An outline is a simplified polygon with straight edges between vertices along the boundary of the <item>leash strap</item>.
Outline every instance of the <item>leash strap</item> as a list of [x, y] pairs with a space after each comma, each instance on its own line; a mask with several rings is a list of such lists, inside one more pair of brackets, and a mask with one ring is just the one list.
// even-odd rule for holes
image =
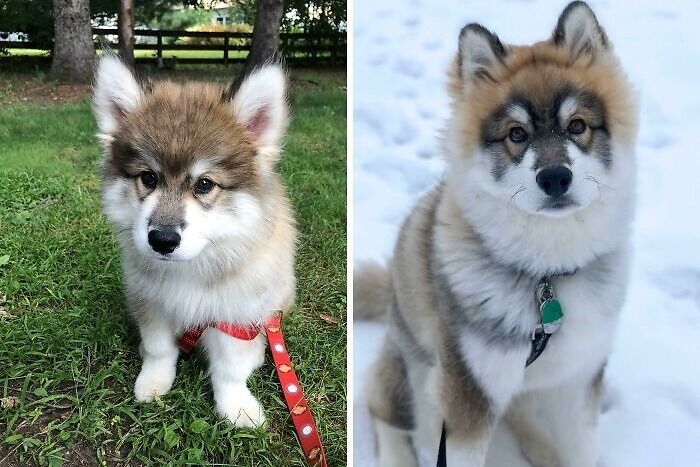
[[282, 387], [282, 391], [294, 425], [297, 436], [307, 461], [313, 466], [324, 467], [328, 466], [322, 443], [314, 420], [298, 379], [294, 371], [285, 343], [281, 328], [281, 316], [277, 314], [267, 323], [266, 332], [275, 368]]
[[[277, 375], [281, 385], [283, 394], [294, 425], [297, 436], [307, 461], [311, 466], [322, 467], [328, 467], [326, 457], [316, 424], [304, 395], [299, 381], [293, 369], [281, 329], [281, 313], [276, 313], [265, 325], [266, 334]], [[213, 327], [235, 338], [243, 340], [252, 340], [260, 334], [261, 328], [257, 326], [244, 326], [219, 323], [211, 326], [201, 326], [187, 329], [178, 340], [178, 345], [182, 351], [189, 353], [196, 346], [204, 331], [209, 327]]]
[[447, 467], [446, 460], [446, 424], [447, 423], [443, 422], [441, 436], [439, 446], [437, 461], [437, 467]]

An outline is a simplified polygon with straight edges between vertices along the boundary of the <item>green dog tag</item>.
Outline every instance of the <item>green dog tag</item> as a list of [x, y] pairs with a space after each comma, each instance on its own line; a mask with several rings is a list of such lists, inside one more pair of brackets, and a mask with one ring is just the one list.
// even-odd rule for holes
[[554, 298], [546, 299], [541, 305], [540, 308], [541, 319], [544, 331], [547, 334], [552, 334], [559, 329], [563, 315], [562, 308], [560, 302]]

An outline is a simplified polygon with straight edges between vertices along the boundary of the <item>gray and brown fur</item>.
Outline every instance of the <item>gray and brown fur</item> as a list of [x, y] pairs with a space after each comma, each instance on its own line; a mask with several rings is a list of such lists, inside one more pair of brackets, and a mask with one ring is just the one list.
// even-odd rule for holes
[[[478, 200], [482, 193], [471, 188], [451, 170], [437, 187], [422, 197], [402, 225], [388, 269], [373, 263], [356, 269], [354, 278], [355, 318], [384, 318], [387, 330], [382, 352], [370, 373], [366, 393], [374, 420], [404, 437], [399, 445], [378, 445], [380, 462], [390, 465], [399, 452], [426, 449], [435, 457], [443, 421], [447, 428], [448, 446], [462, 446], [471, 458], [448, 460], [448, 465], [482, 466], [491, 436], [499, 419], [511, 422], [524, 454], [539, 467], [594, 466], [595, 448], [586, 451], [589, 438], [565, 449], [557, 441], [559, 424], [581, 424], [587, 436], [594, 432], [600, 401], [604, 362], [624, 295], [628, 217], [610, 219], [621, 240], [586, 256], [585, 260], [570, 260], [565, 254], [539, 262], [538, 248], [549, 248], [541, 237], [532, 252], [513, 250], [525, 260], [506, 256], [489, 243], [500, 236], [498, 229], [524, 229], [523, 236], [533, 235], [510, 218], [507, 203], [499, 207], [503, 225], [483, 226], [476, 222], [464, 206], [464, 195]], [[491, 174], [497, 182], [506, 165], [517, 165], [527, 148], [504, 140], [508, 133], [508, 109], [515, 105], [522, 107], [533, 122], [528, 146], [537, 148], [536, 170], [570, 158], [563, 141], [573, 142], [584, 155], [594, 157], [610, 172], [627, 163], [628, 154], [614, 154], [615, 144], [632, 145], [637, 131], [634, 100], [608, 39], [589, 7], [584, 2], [575, 2], [565, 9], [550, 39], [528, 46], [505, 45], [482, 25], [467, 25], [460, 35], [460, 46], [465, 33], [481, 36], [491, 53], [472, 57], [471, 68], [466, 67], [461, 47], [450, 71], [451, 119], [443, 141], [449, 164], [459, 167], [479, 152], [492, 156]], [[550, 277], [555, 289], [561, 289], [563, 306], [571, 305], [568, 327], [554, 338], [542, 359], [525, 370], [533, 330], [538, 322], [537, 284], [544, 275]], [[552, 379], [551, 388], [537, 386], [554, 372], [566, 373], [568, 362], [557, 361], [558, 348], [565, 354], [598, 338], [605, 347], [569, 379]], [[494, 356], [503, 355], [504, 371], [513, 373], [514, 389], [493, 386], [509, 379], [486, 373], [467, 351], [472, 337], [480, 349], [490, 349]], [[570, 393], [582, 416], [573, 421], [551, 409], [544, 428], [535, 421], [549, 390], [553, 407], [564, 403], [556, 392]], [[583, 15], [594, 24], [594, 42], [576, 44], [564, 36], [569, 15]], [[575, 137], [566, 133], [557, 116], [565, 100], [575, 99], [577, 113], [587, 124], [585, 131]], [[575, 324], [587, 320], [587, 313], [607, 328], [601, 334]], [[588, 312], [571, 289], [597, 300], [596, 310]], [[610, 201], [624, 213], [631, 195]], [[550, 250], [555, 250], [570, 237], [552, 238]], [[558, 233], [556, 221], [544, 221], [556, 227], [543, 235]], [[486, 350], [483, 359], [493, 358]]]

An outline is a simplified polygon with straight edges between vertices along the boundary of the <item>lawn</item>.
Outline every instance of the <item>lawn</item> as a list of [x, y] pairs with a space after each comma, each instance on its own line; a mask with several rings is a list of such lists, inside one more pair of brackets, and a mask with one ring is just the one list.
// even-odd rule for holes
[[[163, 58], [179, 57], [177, 58], [219, 58], [223, 59], [223, 50], [163, 50]], [[50, 51], [41, 49], [24, 49], [11, 48], [6, 49], [10, 55], [17, 56], [46, 56], [50, 55]], [[138, 58], [156, 58], [156, 50], [135, 50], [134, 55]], [[240, 51], [232, 51], [229, 51], [229, 58], [245, 58], [248, 52]]]
[[[163, 465], [208, 464], [251, 466], [305, 466], [270, 360], [250, 379], [251, 390], [262, 400], [269, 422], [267, 430], [237, 431], [215, 414], [204, 357], [200, 352], [178, 362], [178, 374], [172, 391], [154, 403], [136, 404], [131, 391], [140, 366], [137, 332], [125, 309], [116, 242], [100, 212], [99, 153], [90, 107], [85, 97], [64, 100], [18, 99], [17, 94], [25, 91], [20, 84], [43, 82], [42, 78], [0, 72], [0, 314], [0, 465]], [[317, 421], [331, 466], [345, 465], [346, 453], [346, 97], [344, 72], [299, 70], [292, 72], [293, 119], [280, 168], [296, 210], [300, 235], [297, 260], [298, 293], [296, 309], [284, 322], [289, 350]], [[224, 80], [227, 72], [210, 67], [201, 73], [191, 69], [180, 72], [179, 79], [194, 74]]]
[[[175, 57], [182, 58], [224, 58], [224, 50], [163, 50], [163, 58]], [[30, 57], [46, 55], [50, 55], [50, 50], [34, 49], [12, 49], [6, 49], [10, 55], [18, 56], [30, 56]], [[144, 57], [149, 58], [156, 58], [156, 53], [155, 49], [151, 50], [144, 49], [134, 51], [134, 56], [138, 58]], [[245, 58], [249, 53], [238, 50], [229, 50], [228, 54], [229, 58]]]
[[[185, 59], [223, 59], [224, 55], [223, 50], [163, 50], [162, 55], [164, 59], [174, 58]], [[43, 56], [49, 56], [51, 51], [40, 49], [22, 49], [10, 48], [6, 49], [10, 55], [19, 57], [22, 56], [30, 57]], [[156, 50], [140, 49], [142, 50], [135, 50], [134, 54], [136, 58], [156, 58], [157, 54]], [[249, 52], [245, 51], [229, 50], [229, 59], [244, 59]], [[317, 55], [320, 57], [328, 57], [330, 52], [322, 52]], [[306, 55], [301, 52], [297, 52], [294, 56], [305, 57]], [[96, 53], [100, 54], [102, 53], [99, 49]]]

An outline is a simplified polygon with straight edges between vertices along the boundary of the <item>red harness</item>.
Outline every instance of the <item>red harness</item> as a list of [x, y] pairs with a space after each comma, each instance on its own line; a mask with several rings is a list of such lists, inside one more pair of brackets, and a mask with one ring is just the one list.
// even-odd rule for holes
[[[283, 394], [295, 428], [296, 433], [307, 461], [311, 466], [327, 467], [326, 457], [316, 425], [298, 379], [292, 367], [291, 360], [286, 348], [281, 328], [281, 314], [276, 313], [265, 323], [265, 331], [278, 378], [281, 384]], [[178, 340], [179, 348], [185, 352], [190, 352], [196, 345], [203, 332], [209, 327], [213, 327], [235, 338], [243, 340], [251, 340], [258, 336], [262, 331], [261, 327], [253, 325], [248, 326], [225, 323], [218, 323], [213, 325], [187, 329]]]

